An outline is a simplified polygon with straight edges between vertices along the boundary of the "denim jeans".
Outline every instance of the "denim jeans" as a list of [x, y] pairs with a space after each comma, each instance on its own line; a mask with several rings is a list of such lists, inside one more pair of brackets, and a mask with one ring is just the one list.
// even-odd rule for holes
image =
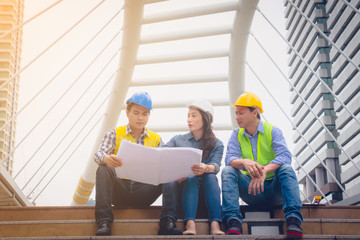
[[200, 185], [204, 183], [205, 200], [209, 214], [210, 222], [215, 221], [221, 222], [221, 217], [220, 194], [220, 190], [218, 182], [216, 175], [212, 173], [208, 173], [200, 176], [196, 176], [188, 177], [185, 181], [183, 193], [182, 198], [182, 202], [184, 214], [184, 220], [195, 220], [198, 202], [199, 193]]
[[160, 185], [156, 186], [148, 184], [117, 178], [114, 168], [111, 168], [105, 165], [99, 165], [96, 175], [96, 199], [95, 214], [96, 222], [99, 222], [103, 220], [113, 221], [114, 217], [112, 213], [112, 205], [120, 207], [142, 207], [149, 206], [162, 194], [162, 186]]
[[285, 214], [285, 218], [294, 217], [298, 218], [302, 223], [303, 219], [300, 211], [302, 204], [300, 197], [299, 185], [293, 168], [288, 164], [284, 164], [276, 170], [274, 178], [271, 180], [266, 180], [264, 183], [264, 191], [254, 196], [253, 193], [248, 194], [248, 189], [251, 179], [248, 175], [244, 175], [241, 171], [230, 166], [225, 167], [222, 172], [222, 197], [223, 201], [222, 210], [222, 216], [226, 224], [231, 218], [235, 218], [242, 222], [242, 216], [240, 212], [239, 201], [239, 197], [249, 205], [276, 206], [283, 204], [283, 210]]

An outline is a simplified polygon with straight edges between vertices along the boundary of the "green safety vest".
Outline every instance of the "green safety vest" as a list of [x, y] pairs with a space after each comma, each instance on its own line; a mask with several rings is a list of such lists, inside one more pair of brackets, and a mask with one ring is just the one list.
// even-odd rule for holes
[[[263, 122], [264, 126], [264, 133], [260, 132], [258, 133], [257, 150], [257, 163], [263, 166], [269, 164], [272, 160], [276, 158], [276, 155], [273, 150], [272, 145], [272, 129], [273, 125], [267, 122]], [[244, 128], [239, 128], [238, 140], [239, 140], [242, 155], [242, 159], [249, 159], [254, 161], [254, 158], [250, 141], [248, 136], [244, 135]], [[266, 173], [266, 180], [272, 179], [275, 173]], [[243, 170], [242, 173], [248, 175], [249, 175], [247, 171]]]

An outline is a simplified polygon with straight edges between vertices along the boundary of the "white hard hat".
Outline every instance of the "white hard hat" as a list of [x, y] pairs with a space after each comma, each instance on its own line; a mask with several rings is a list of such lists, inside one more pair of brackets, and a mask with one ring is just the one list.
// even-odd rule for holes
[[197, 100], [188, 105], [189, 108], [193, 107], [201, 110], [206, 113], [210, 114], [211, 118], [213, 119], [214, 112], [212, 104], [207, 100]]

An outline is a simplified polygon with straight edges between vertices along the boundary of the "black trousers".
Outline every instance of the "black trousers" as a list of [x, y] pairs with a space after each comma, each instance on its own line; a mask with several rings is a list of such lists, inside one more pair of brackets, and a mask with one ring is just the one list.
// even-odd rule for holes
[[99, 222], [103, 220], [111, 221], [112, 222], [114, 218], [112, 211], [112, 205], [119, 207], [144, 207], [149, 206], [156, 201], [162, 192], [162, 185], [157, 186], [118, 178], [116, 176], [115, 170], [105, 165], [99, 165], [96, 175], [96, 199], [95, 214], [96, 222]]

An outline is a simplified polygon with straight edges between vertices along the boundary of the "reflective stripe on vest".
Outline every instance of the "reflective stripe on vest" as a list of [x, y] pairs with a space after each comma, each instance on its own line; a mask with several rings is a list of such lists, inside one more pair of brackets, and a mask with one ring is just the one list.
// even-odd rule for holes
[[[134, 138], [130, 133], [128, 134], [126, 134], [127, 125], [124, 126], [118, 127], [115, 129], [116, 133], [116, 146], [114, 154], [116, 155], [120, 146], [122, 140], [127, 140], [131, 142], [136, 143], [135, 139]], [[149, 136], [145, 136], [144, 142], [144, 146], [152, 147], [156, 147], [159, 145], [160, 141], [160, 135], [148, 129], [146, 129]]]
[[[264, 166], [270, 163], [276, 156], [273, 150], [272, 145], [272, 129], [273, 125], [267, 122], [263, 122], [264, 126], [264, 133], [258, 131], [257, 152], [257, 161], [260, 165]], [[238, 138], [240, 145], [242, 155], [242, 159], [249, 159], [254, 161], [254, 158], [250, 141], [248, 136], [244, 135], [244, 128], [239, 128], [239, 133]], [[266, 180], [273, 179], [274, 173], [266, 173]], [[248, 175], [247, 171], [243, 170], [242, 173]]]

